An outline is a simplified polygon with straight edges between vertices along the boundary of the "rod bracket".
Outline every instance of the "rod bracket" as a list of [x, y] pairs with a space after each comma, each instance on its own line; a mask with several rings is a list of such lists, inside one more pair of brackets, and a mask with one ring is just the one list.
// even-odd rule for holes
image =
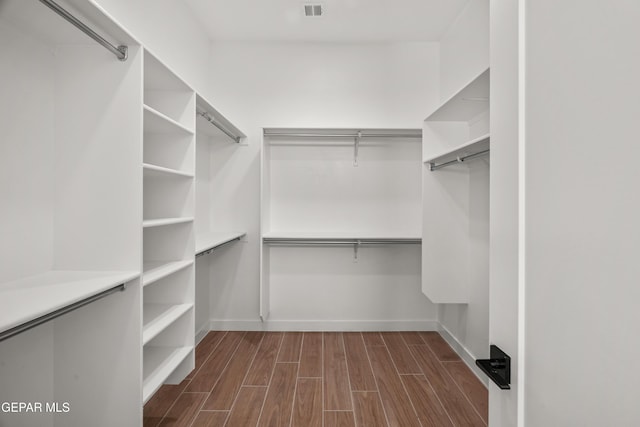
[[362, 137], [362, 131], [358, 131], [357, 134], [354, 139], [354, 161], [353, 166], [356, 167], [358, 166], [358, 157], [359, 147], [360, 141]]
[[123, 62], [127, 61], [128, 57], [128, 46], [124, 45], [119, 45], [117, 48], [117, 49], [121, 54], [122, 55], [118, 55], [118, 59]]
[[358, 250], [361, 243], [358, 239], [357, 242], [356, 240], [353, 245], [354, 257], [354, 261], [352, 262], [357, 263], [358, 261]]

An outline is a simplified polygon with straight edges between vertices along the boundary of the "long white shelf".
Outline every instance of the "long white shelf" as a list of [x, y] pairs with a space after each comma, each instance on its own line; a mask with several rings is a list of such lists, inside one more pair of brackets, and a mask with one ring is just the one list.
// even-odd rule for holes
[[326, 240], [332, 239], [343, 240], [350, 239], [359, 240], [414, 240], [423, 238], [420, 233], [401, 233], [395, 234], [380, 232], [335, 232], [313, 231], [275, 231], [262, 234], [263, 239], [295, 239]]
[[143, 220], [143, 228], [146, 228], [162, 226], [192, 222], [194, 221], [193, 217], [178, 217], [174, 218], [169, 218], [153, 219]]
[[144, 176], [147, 177], [156, 177], [154, 176], [163, 177], [193, 178], [194, 174], [178, 170], [155, 165], [151, 164], [145, 163], [143, 164]]
[[147, 343], [172, 324], [184, 314], [193, 308], [194, 304], [178, 304], [174, 305], [166, 304], [145, 304], [143, 307], [143, 345]]
[[152, 133], [171, 134], [180, 133], [188, 135], [193, 135], [194, 131], [186, 127], [178, 122], [149, 106], [145, 105], [143, 106], [144, 114], [144, 133]]
[[178, 347], [161, 347], [145, 346], [143, 358], [143, 403], [146, 403], [151, 397], [185, 358], [193, 351], [194, 346]]
[[142, 283], [144, 287], [177, 272], [188, 267], [193, 264], [193, 260], [185, 260], [187, 261], [153, 262], [145, 262], [143, 268], [143, 274]]
[[480, 74], [439, 106], [424, 120], [427, 121], [468, 121], [489, 109], [490, 69], [487, 68]]
[[232, 241], [237, 240], [245, 236], [247, 232], [234, 231], [236, 232], [212, 232], [197, 234], [195, 239], [196, 243], [196, 255], [200, 254]]
[[44, 273], [0, 284], [0, 333], [39, 318], [101, 293], [121, 284], [126, 283], [138, 277], [140, 273], [132, 271], [51, 271]]
[[444, 163], [468, 156], [476, 154], [490, 149], [490, 134], [486, 134], [447, 150], [439, 153], [424, 160], [424, 163], [435, 164], [439, 164]]

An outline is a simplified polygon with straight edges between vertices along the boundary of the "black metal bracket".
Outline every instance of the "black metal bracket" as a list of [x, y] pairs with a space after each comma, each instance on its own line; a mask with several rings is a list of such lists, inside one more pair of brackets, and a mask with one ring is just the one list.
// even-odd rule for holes
[[490, 345], [490, 359], [479, 359], [475, 361], [476, 365], [501, 389], [507, 390], [510, 389], [510, 377], [511, 369], [510, 362], [511, 358], [498, 347], [494, 345]]

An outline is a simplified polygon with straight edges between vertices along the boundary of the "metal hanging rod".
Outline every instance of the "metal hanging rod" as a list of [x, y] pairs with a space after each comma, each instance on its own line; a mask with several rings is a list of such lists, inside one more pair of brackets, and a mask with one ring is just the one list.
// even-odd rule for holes
[[328, 138], [358, 138], [356, 137], [365, 138], [422, 138], [422, 135], [418, 133], [399, 133], [391, 134], [393, 133], [385, 134], [367, 133], [366, 131], [362, 131], [351, 133], [334, 133], [330, 134], [316, 133], [298, 133], [276, 132], [272, 132], [265, 130], [264, 132], [264, 136], [271, 137], [300, 137], [307, 138], [305, 137]]
[[241, 236], [225, 242], [208, 249], [196, 253], [196, 258], [212, 253], [213, 251], [233, 242], [241, 240], [242, 236]]
[[225, 134], [226, 135], [237, 143], [240, 143], [241, 137], [235, 135], [230, 132], [214, 119], [208, 112], [204, 111], [198, 111], [197, 114], [202, 117]]
[[0, 333], [0, 341], [2, 341], [24, 332], [75, 310], [119, 291], [124, 291], [126, 288], [124, 283], [77, 302], [22, 324], [7, 330]]
[[63, 18], [79, 29], [115, 55], [120, 61], [126, 61], [128, 57], [128, 47], [125, 45], [115, 46], [78, 19], [63, 8], [53, 0], [40, 0], [40, 2], [47, 6]]
[[430, 171], [435, 171], [442, 168], [455, 164], [457, 164], [480, 157], [489, 153], [491, 149], [487, 149], [473, 154], [462, 157], [457, 157], [456, 159], [446, 162], [439, 164], [433, 163], [429, 163], [430, 167]]

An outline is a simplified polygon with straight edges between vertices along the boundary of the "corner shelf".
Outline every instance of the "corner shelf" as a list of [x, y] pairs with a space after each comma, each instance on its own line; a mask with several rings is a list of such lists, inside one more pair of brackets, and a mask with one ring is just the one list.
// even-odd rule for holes
[[146, 403], [171, 374], [187, 357], [194, 349], [194, 346], [176, 347], [167, 347], [145, 346], [144, 349], [143, 374], [143, 403]]
[[188, 267], [194, 263], [191, 259], [186, 261], [158, 262], [149, 262], [145, 263], [143, 269], [144, 269], [142, 281], [143, 286], [149, 285], [170, 275]]
[[175, 305], [167, 304], [145, 304], [143, 308], [143, 345], [147, 344], [148, 342], [159, 334], [184, 314], [193, 308], [194, 304], [179, 304]]
[[148, 133], [173, 134], [177, 133], [179, 134], [194, 135], [194, 131], [186, 127], [169, 117], [156, 110], [144, 104], [143, 108], [144, 112], [144, 131]]
[[489, 106], [489, 96], [490, 70], [488, 68], [444, 102], [426, 117], [425, 121], [468, 121], [487, 110]]
[[143, 220], [143, 228], [147, 228], [171, 225], [184, 223], [193, 222], [193, 217], [179, 217], [175, 218], [169, 218], [153, 219]]
[[246, 232], [210, 232], [196, 235], [196, 256], [221, 246], [232, 241], [239, 240], [246, 235]]
[[143, 164], [144, 177], [165, 177], [188, 178], [194, 178], [194, 174], [178, 170], [155, 165], [147, 163]]

